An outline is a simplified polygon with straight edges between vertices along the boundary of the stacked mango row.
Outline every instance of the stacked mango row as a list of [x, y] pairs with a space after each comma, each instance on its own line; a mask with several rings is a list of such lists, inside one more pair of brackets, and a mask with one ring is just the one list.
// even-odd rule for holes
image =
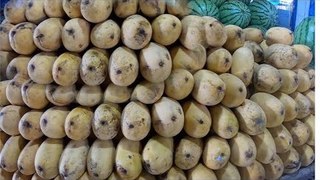
[[166, 179], [213, 180], [236, 180], [279, 179], [283, 174], [292, 173], [314, 162], [314, 140], [315, 136], [314, 95], [315, 80], [314, 69], [307, 68], [313, 56], [308, 46], [293, 43], [293, 33], [286, 28], [276, 27], [270, 29], [264, 34], [257, 28], [242, 28], [232, 25], [225, 26], [212, 17], [202, 17], [188, 14], [187, 3], [183, 1], [115, 0], [9, 0], [4, 9], [5, 19], [0, 26], [0, 179], [30, 179], [34, 180], [51, 179], [66, 179], [75, 180], [102, 179], [115, 180], [119, 179], [138, 180]]

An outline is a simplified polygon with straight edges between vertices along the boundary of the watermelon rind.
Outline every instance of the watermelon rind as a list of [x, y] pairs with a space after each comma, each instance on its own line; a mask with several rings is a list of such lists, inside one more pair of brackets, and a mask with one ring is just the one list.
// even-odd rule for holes
[[251, 15], [250, 10], [247, 5], [242, 2], [237, 0], [232, 0], [234, 1], [228, 1], [221, 6], [220, 7], [219, 9], [220, 13], [220, 21], [225, 24], [228, 25], [236, 25], [242, 28], [244, 28], [248, 26], [251, 20]]
[[227, 1], [225, 0], [213, 0], [213, 3], [218, 7], [219, 7], [224, 3]]
[[304, 19], [299, 23], [294, 32], [294, 44], [303, 44], [307, 46], [312, 50], [313, 54], [313, 59], [311, 63], [310, 64], [311, 67], [314, 67], [314, 63], [315, 51], [314, 52], [315, 44], [315, 18], [313, 17], [308, 17]]
[[213, 17], [217, 19], [219, 19], [219, 11], [218, 7], [214, 4], [214, 0], [191, 0], [190, 2], [189, 0], [188, 6], [191, 15], [205, 16], [209, 16]]
[[256, 25], [261, 26], [267, 29], [276, 26], [278, 19], [278, 15], [276, 7], [273, 4], [266, 0], [254, 0], [248, 6], [251, 12], [251, 20], [250, 24], [252, 25]]

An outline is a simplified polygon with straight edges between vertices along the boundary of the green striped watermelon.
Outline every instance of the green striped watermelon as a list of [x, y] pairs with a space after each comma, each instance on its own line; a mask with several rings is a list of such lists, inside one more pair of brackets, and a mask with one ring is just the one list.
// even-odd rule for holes
[[237, 0], [240, 1], [246, 4], [247, 5], [249, 5], [251, 1], [252, 0]]
[[213, 3], [218, 7], [219, 7], [224, 3], [225, 3], [226, 0], [213, 0]]
[[253, 2], [249, 4], [249, 8], [251, 12], [251, 24], [253, 25], [257, 25], [262, 26], [267, 29], [276, 26], [277, 21], [278, 17], [277, 10], [275, 6], [271, 3], [266, 0], [254, 0]]
[[214, 0], [192, 0], [188, 2], [188, 7], [190, 10], [190, 14], [194, 15], [203, 16], [209, 16], [213, 17], [217, 19], [219, 19], [219, 10], [215, 4], [214, 5]]
[[315, 51], [314, 53], [315, 41], [315, 18], [313, 17], [308, 17], [304, 19], [303, 19], [296, 28], [294, 32], [294, 44], [303, 44], [307, 46], [312, 50], [313, 54], [313, 59], [310, 65], [312, 67], [314, 67], [314, 59]]
[[240, 1], [236, 0], [232, 1], [228, 1], [225, 3], [219, 8], [220, 12], [220, 21], [225, 24], [228, 25], [230, 24], [240, 26], [238, 27], [244, 28], [248, 26], [250, 22], [251, 18], [251, 14], [249, 9], [247, 5]]

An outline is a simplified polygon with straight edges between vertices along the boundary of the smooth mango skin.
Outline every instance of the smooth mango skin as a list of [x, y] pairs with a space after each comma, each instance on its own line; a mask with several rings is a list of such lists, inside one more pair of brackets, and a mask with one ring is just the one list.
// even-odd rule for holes
[[177, 144], [175, 148], [174, 155], [174, 162], [177, 167], [183, 170], [187, 170], [192, 168], [196, 166], [200, 160], [203, 149], [203, 144], [202, 139], [196, 138], [194, 138], [186, 136], [187, 137], [182, 138], [179, 142], [176, 142]]
[[301, 167], [305, 167], [310, 165], [315, 159], [315, 153], [314, 151], [309, 145], [305, 144], [304, 145], [296, 147], [295, 148], [299, 154], [300, 155], [301, 163]]
[[22, 174], [27, 175], [31, 175], [35, 173], [34, 160], [35, 162], [35, 156], [40, 146], [43, 141], [42, 139], [36, 139], [38, 140], [29, 141], [21, 152], [17, 161], [18, 169]]
[[91, 179], [105, 179], [110, 176], [113, 170], [113, 167], [115, 159], [115, 148], [113, 142], [110, 140], [102, 140], [96, 139], [98, 140], [95, 140], [93, 144], [92, 144], [88, 154], [87, 161], [87, 171]]
[[229, 108], [222, 105], [217, 105], [210, 108], [209, 109], [212, 119], [212, 129], [216, 134], [225, 139], [230, 139], [234, 137], [238, 133], [239, 129], [239, 123], [234, 113]]
[[145, 170], [149, 173], [153, 175], [158, 175], [163, 173], [170, 169], [173, 163], [173, 146], [174, 146], [173, 142], [173, 138], [167, 138], [159, 136], [154, 136], [148, 141], [143, 150], [142, 155], [143, 163]]
[[268, 130], [269, 129], [265, 129], [264, 132], [258, 135], [254, 136], [252, 136], [252, 138], [256, 146], [257, 151], [257, 155], [256, 160], [257, 160], [262, 163], [267, 164], [272, 162], [276, 153], [276, 146], [273, 138], [271, 134]]
[[282, 175], [284, 170], [284, 166], [283, 162], [280, 157], [276, 154], [273, 159], [271, 163], [267, 164], [261, 164], [264, 166], [265, 172], [265, 179], [268, 180], [272, 180], [279, 179]]
[[89, 147], [88, 140], [86, 139], [84, 140], [78, 140], [80, 141], [71, 140], [63, 151], [60, 158], [59, 165], [59, 174], [64, 178], [62, 179], [69, 180], [78, 179], [85, 172], [87, 159], [87, 155], [89, 151]]
[[56, 177], [59, 173], [59, 163], [60, 157], [63, 151], [64, 146], [63, 141], [63, 139], [57, 139], [47, 138], [40, 146], [36, 154], [35, 159], [35, 165], [36, 173], [42, 178], [47, 179], [51, 179]]
[[139, 141], [144, 139], [148, 134], [151, 128], [151, 117], [150, 112], [147, 106], [139, 102], [132, 101], [126, 105], [122, 112], [121, 121], [121, 128], [124, 136], [128, 139], [134, 141]]
[[205, 166], [201, 163], [199, 164], [193, 168], [189, 170], [187, 175], [188, 179], [189, 180], [217, 180], [217, 178], [214, 172], [210, 169]]
[[236, 136], [232, 138], [229, 142], [231, 152], [230, 161], [231, 162], [237, 166], [241, 167], [245, 167], [251, 165], [249, 164], [253, 163], [256, 158], [257, 152], [256, 146], [254, 142], [250, 136], [246, 134], [239, 132]]
[[228, 162], [224, 167], [218, 170], [215, 170], [215, 173], [218, 179], [221, 180], [241, 180], [241, 177], [239, 172], [237, 168], [232, 163]]
[[187, 178], [184, 171], [181, 169], [175, 166], [172, 166], [167, 172], [159, 176], [158, 177], [159, 180], [187, 180]]
[[22, 150], [27, 142], [22, 136], [11, 136], [6, 142], [4, 145], [0, 155], [0, 164], [1, 168], [8, 172], [14, 172], [18, 169], [17, 165], [17, 161]]
[[277, 154], [278, 153], [284, 153], [288, 151], [292, 146], [293, 144], [293, 140], [292, 136], [288, 130], [284, 125], [281, 125], [274, 128], [270, 128], [268, 129], [271, 134], [273, 137], [276, 147]]
[[93, 113], [90, 108], [82, 107], [77, 107], [70, 111], [71, 112], [67, 115], [64, 126], [66, 134], [70, 139], [77, 140], [83, 140], [90, 136], [91, 130], [91, 122], [93, 118]]
[[203, 163], [209, 168], [213, 170], [221, 169], [224, 166], [228, 163], [230, 156], [231, 151], [228, 143], [227, 140], [224, 139], [217, 136], [212, 136], [208, 138], [205, 144], [202, 156]]
[[284, 120], [285, 116], [285, 107], [279, 99], [278, 99], [274, 96], [270, 94], [260, 92], [252, 95], [250, 99], [251, 100], [258, 104], [263, 110], [265, 113], [267, 118], [267, 122], [266, 127], [269, 128], [276, 127], [280, 125], [281, 125]]
[[238, 168], [240, 174], [243, 179], [248, 180], [264, 180], [265, 178], [265, 171], [263, 166], [262, 163], [259, 162], [255, 160], [252, 164], [246, 167], [242, 167]]
[[142, 170], [142, 158], [140, 153], [141, 147], [141, 145], [139, 141], [132, 141], [125, 138], [122, 138], [118, 144], [117, 146], [116, 153], [115, 163], [116, 171], [119, 176], [124, 179], [132, 180], [138, 177]]

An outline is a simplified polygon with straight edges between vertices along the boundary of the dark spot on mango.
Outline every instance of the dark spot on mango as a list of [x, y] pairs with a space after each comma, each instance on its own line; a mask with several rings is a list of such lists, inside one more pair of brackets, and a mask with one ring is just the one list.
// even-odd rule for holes
[[186, 158], [190, 158], [191, 156], [188, 152], [186, 155]]
[[10, 68], [10, 72], [13, 74], [17, 74], [17, 68], [14, 66], [13, 66]]
[[221, 153], [220, 156], [222, 156], [222, 157], [226, 155], [223, 153]]
[[129, 129], [135, 128], [134, 127], [134, 125], [133, 124], [129, 124]]
[[211, 27], [213, 27], [213, 24], [211, 23], [208, 25]]
[[223, 91], [223, 88], [220, 86], [217, 87], [218, 91]]
[[257, 55], [259, 58], [263, 57], [263, 52], [260, 50], [257, 51]]
[[174, 23], [176, 22], [172, 23], [172, 25], [175, 29], [176, 26], [176, 23]]
[[281, 115], [284, 115], [285, 112], [283, 108], [280, 112]]
[[11, 31], [10, 35], [12, 36], [10, 37], [14, 37], [16, 33], [16, 31]]
[[26, 128], [32, 128], [32, 125], [27, 121], [23, 121], [22, 126]]
[[226, 57], [225, 59], [225, 63], [226, 65], [230, 63], [230, 59]]
[[133, 157], [130, 155], [128, 155], [128, 158], [131, 159]]
[[60, 67], [58, 67], [57, 70], [60, 71], [63, 69]]
[[33, 71], [35, 70], [35, 65], [33, 64], [30, 65], [30, 70]]
[[297, 76], [294, 77], [294, 81], [297, 85], [299, 80]]
[[55, 87], [51, 87], [49, 90], [49, 94], [51, 94], [51, 95], [55, 92], [56, 88]]
[[241, 86], [239, 89], [240, 92], [243, 92], [243, 88]]
[[243, 34], [242, 30], [237, 30], [236, 35], [240, 38], [241, 38]]
[[41, 40], [44, 36], [45, 35], [41, 33], [36, 36], [36, 37], [38, 41], [42, 41]]
[[199, 124], [203, 124], [205, 122], [201, 119], [198, 120]]
[[96, 173], [94, 173], [92, 174], [96, 177], [100, 176]]
[[44, 126], [46, 126], [48, 122], [49, 121], [45, 118], [44, 117], [43, 121], [42, 121]]
[[108, 124], [107, 121], [100, 121], [100, 123], [103, 127], [104, 126]]
[[20, 164], [18, 168], [20, 170], [18, 171], [23, 171], [24, 168], [23, 168]]
[[37, 166], [38, 171], [42, 172], [44, 170], [41, 166]]
[[171, 118], [172, 121], [176, 121], [177, 117], [173, 115]]
[[28, 4], [28, 8], [31, 8], [33, 6], [33, 2], [31, 0]]
[[230, 126], [229, 125], [226, 129], [227, 131], [232, 132], [233, 132], [233, 128]]
[[162, 61], [160, 61], [159, 64], [160, 67], [163, 67], [164, 66], [164, 62]]
[[27, 90], [29, 87], [30, 86], [26, 85], [23, 87], [23, 91], [27, 91]]
[[246, 159], [249, 159], [253, 157], [253, 153], [252, 149], [250, 149], [246, 151], [245, 154]]
[[184, 78], [185, 82], [188, 82], [189, 78], [187, 77]]
[[88, 70], [90, 71], [94, 71], [96, 68], [93, 66], [88, 66]]
[[150, 163], [148, 162], [150, 161], [143, 161], [143, 165], [145, 169], [149, 172], [152, 172]]
[[114, 39], [114, 34], [112, 34], [111, 36], [110, 34], [110, 39]]
[[120, 165], [116, 165], [117, 171], [118, 173], [123, 174], [127, 174], [127, 170]]
[[165, 55], [167, 60], [170, 60], [170, 57], [168, 53]]
[[117, 70], [116, 73], [117, 74], [121, 74], [123, 72], [121, 70]]
[[86, 5], [90, 4], [90, 1], [89, 0], [84, 0], [86, 1], [82, 1], [83, 6], [84, 5]]
[[69, 126], [71, 126], [75, 125], [74, 124], [73, 120], [72, 122], [71, 120], [69, 124], [71, 125]]
[[139, 27], [136, 32], [137, 32], [134, 37], [135, 40], [140, 44], [142, 44], [145, 40], [147, 36], [147, 34], [144, 28], [140, 27]]
[[73, 37], [74, 40], [75, 38], [75, 34], [74, 36], [75, 31], [72, 27], [71, 29], [66, 29], [66, 31], [68, 34], [68, 35]]
[[6, 165], [3, 159], [1, 162], [1, 166], [2, 168], [6, 168]]
[[280, 168], [279, 166], [277, 170], [280, 172], [282, 170], [281, 166]]

